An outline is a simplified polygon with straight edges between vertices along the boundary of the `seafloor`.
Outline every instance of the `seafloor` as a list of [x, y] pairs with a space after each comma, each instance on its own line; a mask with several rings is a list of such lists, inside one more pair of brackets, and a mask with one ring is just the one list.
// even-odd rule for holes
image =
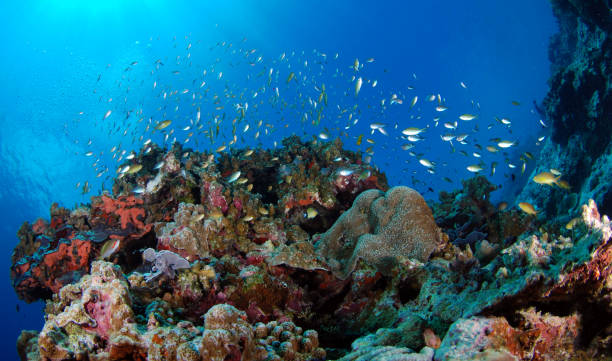
[[428, 205], [420, 194], [407, 187], [388, 187], [385, 175], [361, 161], [361, 154], [342, 149], [341, 141], [305, 142], [296, 137], [284, 139], [281, 150], [236, 149], [217, 158], [175, 144], [170, 150], [157, 147], [132, 159], [135, 166], [115, 179], [112, 193], [93, 197], [91, 203], [72, 210], [52, 205], [49, 218], [22, 225], [12, 259], [11, 275], [16, 293], [25, 301], [47, 300], [45, 324], [41, 331], [23, 331], [16, 344], [22, 360], [571, 360], [612, 360], [612, 229], [607, 214], [612, 214], [612, 97], [610, 92], [612, 55], [609, 35], [612, 28], [609, 0], [553, 0], [561, 32], [551, 40], [550, 51], [553, 73], [542, 109], [553, 128], [533, 174], [553, 168], [562, 172], [571, 190], [529, 182], [516, 200], [537, 204], [542, 211], [536, 215], [490, 203], [490, 193], [497, 189], [481, 175], [463, 182], [463, 189], [440, 194], [439, 201]]

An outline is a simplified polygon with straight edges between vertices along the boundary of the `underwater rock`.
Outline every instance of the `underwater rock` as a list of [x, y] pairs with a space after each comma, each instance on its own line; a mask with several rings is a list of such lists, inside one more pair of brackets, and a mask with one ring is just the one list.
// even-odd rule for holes
[[512, 327], [504, 317], [474, 317], [467, 319], [458, 319], [449, 329], [440, 347], [436, 350], [434, 360], [438, 361], [457, 360], [532, 360], [553, 361], [570, 360], [574, 351], [574, 343], [577, 337], [580, 324], [578, 317], [574, 315], [563, 317], [548, 315], [542, 315], [532, 309], [520, 311], [518, 316], [520, 320], [518, 327]]
[[60, 360], [86, 359], [95, 360], [145, 359], [150, 360], [262, 360], [278, 359], [303, 361], [325, 357], [325, 351], [319, 347], [318, 334], [312, 330], [304, 331], [291, 322], [279, 323], [275, 321], [253, 325], [248, 322], [246, 313], [228, 304], [219, 304], [211, 307], [203, 317], [203, 326], [196, 326], [192, 322], [179, 319], [166, 302], [160, 301], [151, 302], [141, 316], [133, 311], [141, 307], [131, 301], [130, 288], [118, 266], [102, 261], [97, 261], [92, 264], [91, 274], [85, 276], [76, 284], [65, 286], [47, 305], [46, 311], [48, 316], [42, 331], [37, 335], [31, 332], [23, 332], [18, 343], [21, 357], [25, 360], [47, 359]]
[[535, 169], [530, 178], [542, 171], [552, 168], [559, 170], [571, 188], [549, 187], [529, 182], [518, 198], [525, 200], [531, 199], [550, 217], [569, 214], [569, 220], [589, 198], [593, 198], [605, 213], [612, 214], [612, 191], [609, 180], [612, 175], [609, 164], [612, 160], [612, 124], [609, 119], [612, 112], [612, 73], [609, 65], [612, 61], [612, 47], [610, 35], [611, 24], [608, 1], [602, 0], [584, 1], [556, 0], [551, 2], [560, 28], [559, 33], [551, 38], [549, 49], [549, 57], [552, 63], [552, 75], [549, 81], [550, 89], [543, 103], [546, 116], [552, 128], [552, 135], [545, 141], [537, 162], [540, 166]]
[[374, 346], [376, 347], [362, 348], [355, 350], [341, 358], [337, 361], [433, 361], [434, 351], [431, 347], [424, 347], [418, 354], [407, 348], [390, 346]]
[[394, 187], [385, 193], [375, 190], [364, 191], [355, 201], [352, 207], [340, 217], [336, 223], [326, 232], [318, 237], [316, 247], [318, 254], [325, 258], [330, 267], [339, 278], [344, 279], [353, 271], [358, 260], [362, 259], [382, 272], [387, 272], [390, 264], [399, 263], [412, 258], [423, 262], [427, 261], [431, 253], [442, 245], [444, 239], [433, 219], [431, 211], [419, 193], [407, 187]]
[[600, 297], [608, 291], [607, 284], [612, 274], [612, 248], [609, 218], [600, 216], [593, 201], [583, 207], [583, 220], [585, 227], [577, 231], [572, 239], [561, 236], [553, 239], [547, 234], [523, 236], [514, 243], [500, 252], [489, 264], [481, 268], [476, 260], [465, 267], [451, 267], [453, 263], [442, 259], [435, 259], [425, 264], [418, 275], [411, 275], [403, 282], [411, 292], [403, 298], [404, 306], [398, 310], [399, 323], [391, 328], [382, 328], [374, 335], [363, 337], [354, 343], [373, 346], [382, 345], [400, 346], [416, 349], [423, 347], [423, 340], [415, 337], [409, 337], [418, 320], [428, 320], [417, 327], [429, 327], [437, 334], [444, 335], [452, 323], [461, 318], [467, 318], [484, 315], [509, 317], [514, 311], [535, 307], [534, 313], [541, 309], [555, 310], [564, 317], [567, 309], [574, 309], [581, 321], [576, 327], [583, 336], [589, 334], [588, 338], [582, 340], [583, 350], [588, 348], [591, 355], [601, 351], [598, 347], [606, 348], [606, 333], [610, 326], [610, 322], [600, 322], [601, 317], [610, 317], [612, 310], [604, 297]]

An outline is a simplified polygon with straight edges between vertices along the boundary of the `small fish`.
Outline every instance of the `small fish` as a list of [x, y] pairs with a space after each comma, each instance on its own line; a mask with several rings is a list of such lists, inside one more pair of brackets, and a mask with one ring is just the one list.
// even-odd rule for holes
[[341, 169], [339, 169], [338, 172], [339, 175], [345, 177], [349, 176], [354, 173], [354, 170], [343, 168]]
[[556, 176], [561, 176], [562, 174], [559, 170], [552, 168], [550, 169], [550, 173], [551, 173]]
[[550, 172], [541, 172], [532, 178], [533, 181], [539, 184], [547, 185], [552, 186], [553, 184], [557, 184], [559, 180], [559, 176], [556, 176]]
[[411, 102], [410, 107], [411, 108], [413, 108], [416, 104], [418, 100], [418, 96], [414, 96]]
[[568, 190], [568, 191], [571, 190], [571, 187], [569, 183], [565, 180], [559, 180], [556, 185], [563, 189]]
[[198, 214], [196, 217], [192, 218], [191, 223], [194, 224], [201, 221], [205, 216], [205, 214]]
[[453, 130], [457, 128], [457, 122], [452, 123], [448, 122], [446, 122], [443, 124], [445, 128]]
[[443, 112], [447, 110], [448, 108], [448, 107], [441, 105], [439, 105], [434, 109], [439, 112]]
[[430, 161], [426, 159], [423, 158], [419, 160], [419, 163], [427, 168], [433, 168], [434, 166], [434, 164]]
[[288, 77], [286, 81], [287, 84], [289, 84], [289, 83], [293, 78], [294, 80], [295, 74], [294, 72], [293, 72], [291, 72]]
[[359, 77], [356, 82], [355, 87], [355, 97], [357, 97], [360, 91], [363, 81], [361, 77]]
[[237, 180], [240, 176], [241, 175], [241, 171], [237, 171], [233, 173], [227, 178], [227, 182], [229, 183], [232, 183]]
[[136, 194], [140, 194], [144, 193], [145, 190], [144, 187], [137, 187], [132, 190], [132, 192]]
[[226, 146], [224, 145], [220, 146], [214, 151], [217, 153], [219, 153], [225, 150], [226, 148]]
[[520, 202], [518, 205], [521, 210], [526, 213], [530, 215], [537, 215], [538, 211], [537, 212], [534, 206], [527, 202]]
[[568, 230], [573, 230], [576, 225], [583, 220], [579, 217], [576, 217], [572, 219], [565, 225], [565, 228]]
[[502, 140], [497, 143], [498, 147], [503, 148], [509, 148], [516, 144], [516, 142], [512, 141]]
[[507, 209], [508, 205], [508, 203], [504, 201], [503, 201], [499, 203], [497, 207], [498, 211], [502, 211], [506, 209]]
[[218, 208], [215, 208], [210, 212], [209, 217], [210, 218], [214, 220], [219, 220], [223, 218], [224, 216], [222, 211]]
[[108, 110], [105, 114], [103, 118], [104, 121], [106, 119], [111, 115], [112, 111], [110, 110]]
[[102, 260], [106, 259], [112, 255], [119, 247], [120, 243], [120, 240], [116, 239], [111, 239], [107, 241], [106, 241], [102, 247], [98, 259]]
[[89, 156], [87, 157], [93, 156], [94, 153], [90, 151], [90, 152], [85, 153], [85, 156]]
[[312, 207], [308, 207], [306, 211], [304, 213], [304, 217], [308, 219], [312, 219], [316, 217], [318, 215], [318, 211]]
[[154, 168], [156, 170], [160, 169], [162, 166], [163, 168], [164, 162], [165, 161], [161, 161], [155, 165]]
[[370, 124], [370, 128], [373, 130], [377, 130], [383, 128], [384, 128], [385, 124], [376, 122]]
[[169, 126], [172, 122], [171, 120], [165, 120], [163, 121], [158, 123], [154, 128], [157, 130], [161, 130]]
[[411, 135], [407, 137], [407, 140], [411, 142], [416, 142], [424, 140], [425, 139], [417, 135]]
[[141, 164], [131, 164], [128, 169], [125, 173], [130, 174], [134, 174], [140, 171], [143, 167]]
[[474, 173], [477, 173], [483, 170], [483, 168], [479, 165], [471, 165], [467, 167], [467, 170]]
[[467, 113], [459, 116], [459, 120], [460, 119], [464, 121], [470, 121], [478, 117], [477, 116], [472, 114]]
[[547, 123], [546, 125], [542, 119], [540, 119], [539, 122], [542, 126], [542, 127], [546, 128], [548, 127]]
[[494, 146], [490, 145], [488, 145], [487, 147], [486, 145], [486, 150], [492, 153], [500, 152], [499, 151], [499, 149]]
[[467, 88], [467, 85], [462, 81], [461, 83], [460, 81], [460, 86], [465, 89]]
[[410, 127], [403, 130], [402, 129], [402, 134], [406, 135], [407, 136], [413, 136], [417, 135], [421, 133], [426, 129], [424, 128]]
[[510, 102], [512, 103], [511, 104], [515, 106], [519, 106], [520, 104], [520, 102], [515, 100], [514, 100]]
[[248, 157], [253, 154], [254, 150], [250, 149], [246, 151], [245, 151], [243, 155], [246, 157]]
[[269, 212], [266, 208], [262, 207], [260, 207], [259, 206], [258, 211], [260, 214], [265, 216], [269, 214]]
[[321, 132], [318, 136], [319, 138], [323, 140], [327, 140], [329, 139], [329, 135], [327, 133], [323, 132]]

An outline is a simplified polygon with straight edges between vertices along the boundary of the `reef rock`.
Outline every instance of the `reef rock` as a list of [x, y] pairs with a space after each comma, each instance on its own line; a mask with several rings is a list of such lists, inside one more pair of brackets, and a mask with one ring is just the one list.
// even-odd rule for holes
[[572, 215], [590, 198], [595, 200], [604, 213], [612, 214], [612, 191], [609, 180], [612, 176], [612, 142], [612, 123], [609, 118], [612, 113], [612, 74], [610, 67], [612, 56], [610, 3], [604, 0], [581, 1], [569, 0], [554, 0], [552, 4], [561, 31], [550, 40], [549, 55], [552, 65], [552, 73], [549, 92], [544, 101], [543, 110], [552, 127], [552, 135], [545, 142], [538, 159], [536, 168], [530, 178], [542, 171], [554, 168], [562, 172], [562, 179], [568, 182], [570, 190], [558, 187], [546, 187], [530, 181], [520, 195], [521, 200], [531, 201], [545, 211], [547, 216]]

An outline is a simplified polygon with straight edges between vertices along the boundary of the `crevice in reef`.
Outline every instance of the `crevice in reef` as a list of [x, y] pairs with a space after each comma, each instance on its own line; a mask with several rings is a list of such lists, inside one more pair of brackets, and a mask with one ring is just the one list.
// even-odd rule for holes
[[400, 282], [398, 286], [398, 293], [399, 299], [402, 304], [405, 304], [416, 299], [419, 295], [422, 287], [422, 285], [417, 278], [408, 277]]
[[277, 182], [278, 167], [274, 166], [268, 166], [261, 168], [256, 168], [254, 167], [250, 169], [252, 176], [253, 192], [262, 195], [262, 202], [266, 204], [276, 204], [278, 201], [278, 197], [275, 191], [274, 187]]

